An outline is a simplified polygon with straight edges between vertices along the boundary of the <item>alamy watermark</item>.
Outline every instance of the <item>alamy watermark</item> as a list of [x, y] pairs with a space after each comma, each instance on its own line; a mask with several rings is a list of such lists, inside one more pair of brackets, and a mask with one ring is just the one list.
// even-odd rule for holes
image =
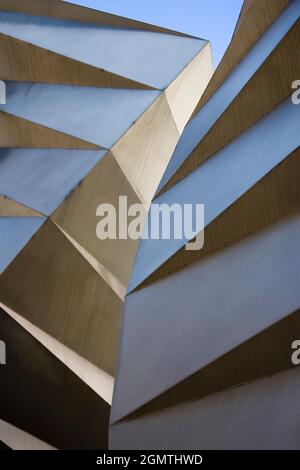
[[4, 341], [0, 340], [0, 365], [5, 365], [6, 363], [6, 345]]
[[96, 212], [96, 216], [100, 218], [96, 226], [96, 232], [97, 238], [101, 240], [110, 239], [129, 239], [136, 240], [140, 239], [163, 240], [180, 240], [184, 241], [187, 250], [199, 250], [203, 247], [204, 241], [204, 204], [181, 204], [177, 203], [171, 204], [151, 204], [148, 214], [143, 204], [137, 204], [128, 205], [128, 201], [127, 196], [119, 196], [118, 207], [108, 203], [98, 205]]
[[291, 96], [291, 100], [293, 104], [298, 105], [300, 104], [300, 80], [294, 80], [292, 83], [292, 89], [295, 90], [292, 94]]
[[0, 104], [6, 104], [6, 85], [4, 81], [0, 80]]
[[294, 365], [299, 365], [300, 363], [300, 340], [296, 340], [292, 342], [291, 348], [295, 351], [292, 353], [291, 360], [293, 364]]

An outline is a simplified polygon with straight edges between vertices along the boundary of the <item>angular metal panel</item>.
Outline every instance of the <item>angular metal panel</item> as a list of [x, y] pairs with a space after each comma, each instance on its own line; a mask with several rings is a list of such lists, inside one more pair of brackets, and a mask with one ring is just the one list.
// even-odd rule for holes
[[217, 90], [202, 108], [199, 112], [190, 122], [185, 129], [159, 187], [159, 191], [172, 179], [172, 185], [179, 179], [175, 173], [180, 167], [199, 143], [245, 86], [251, 78], [268, 57], [298, 19], [300, 14], [300, 2], [296, 1], [290, 4], [270, 27]]
[[[248, 130], [221, 150], [181, 181], [153, 201], [157, 204], [166, 203], [170, 204], [177, 203], [183, 204], [192, 203], [201, 203], [205, 205], [205, 227], [240, 197], [288, 155], [300, 146], [299, 122], [300, 116], [300, 106], [296, 106], [288, 99]], [[188, 240], [184, 238], [179, 240], [156, 240], [152, 239], [142, 240], [133, 271], [129, 291], [133, 290], [165, 261], [186, 244]]]
[[51, 84], [22, 83], [6, 82], [6, 104], [0, 106], [3, 111], [79, 138], [103, 147], [109, 148], [135, 121], [159, 95], [159, 91], [152, 91], [85, 87]]
[[171, 449], [230, 450], [276, 450], [299, 449], [299, 422], [298, 417], [300, 413], [299, 393], [300, 389], [300, 376], [299, 369], [288, 371], [226, 391], [222, 393], [218, 393], [201, 400], [170, 408], [161, 412], [151, 414], [137, 420], [113, 425], [110, 432], [110, 449], [129, 449], [162, 449], [167, 450]]
[[56, 339], [110, 375], [114, 375], [120, 328], [121, 314], [123, 304], [121, 300], [106, 282], [95, 270], [52, 221], [48, 219], [36, 235], [24, 248], [0, 277], [1, 302]]
[[300, 147], [287, 157], [260, 180], [209, 224], [205, 228], [203, 247], [199, 250], [189, 251], [183, 247], [165, 262], [142, 283], [139, 288], [149, 284], [202, 260], [206, 257], [217, 251], [229, 246], [275, 222], [281, 218], [300, 210]]
[[299, 244], [300, 232], [300, 213], [283, 220], [206, 259], [128, 296], [126, 302], [122, 331], [118, 371], [115, 388], [112, 413], [112, 422], [119, 420], [171, 387], [199, 370], [268, 327], [300, 308], [300, 292], [299, 288], [300, 270]]
[[185, 38], [173, 35], [109, 27], [107, 26], [51, 19], [44, 17], [38, 17], [12, 13], [0, 12], [0, 32], [79, 61], [160, 89], [164, 89], [208, 42], [201, 39]]
[[1, 337], [7, 344], [7, 363], [1, 370], [0, 403], [1, 403], [0, 418], [18, 427], [60, 449], [98, 449], [107, 447], [107, 428], [110, 406], [85, 384], [62, 363], [0, 308], [0, 325]]
[[45, 220], [45, 218], [33, 217], [0, 217], [0, 273], [6, 269], [6, 268], [12, 261], [41, 226]]
[[0, 149], [0, 193], [9, 196], [17, 201], [41, 212], [49, 216], [68, 195], [83, 179], [92, 168], [105, 154], [104, 150], [30, 149]]

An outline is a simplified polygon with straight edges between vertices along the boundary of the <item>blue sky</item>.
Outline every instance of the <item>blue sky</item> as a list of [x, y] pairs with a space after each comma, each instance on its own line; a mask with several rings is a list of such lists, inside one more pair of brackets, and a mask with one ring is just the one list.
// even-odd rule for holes
[[243, 0], [72, 0], [71, 3], [76, 3], [100, 10], [105, 11], [154, 24], [181, 31], [210, 40], [212, 44], [214, 60], [215, 65], [217, 65], [225, 51], [230, 40], [242, 5]]

